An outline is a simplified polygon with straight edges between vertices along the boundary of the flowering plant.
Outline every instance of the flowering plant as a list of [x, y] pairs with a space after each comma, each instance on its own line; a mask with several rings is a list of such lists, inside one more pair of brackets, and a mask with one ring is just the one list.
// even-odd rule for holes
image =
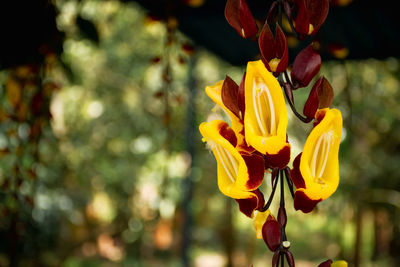
[[[333, 90], [327, 79], [323, 76], [316, 80], [311, 89], [301, 115], [295, 108], [293, 91], [308, 86], [320, 70], [321, 58], [313, 42], [297, 55], [293, 63], [289, 75], [288, 48], [285, 34], [282, 28], [282, 18], [284, 14], [292, 30], [287, 33], [294, 35], [300, 40], [315, 35], [322, 25], [328, 13], [329, 7], [329, 0], [279, 0], [272, 2], [265, 24], [260, 31], [245, 0], [227, 0], [225, 14], [228, 23], [243, 37], [258, 41], [262, 60], [248, 62], [246, 70], [239, 86], [228, 76], [214, 85], [206, 87], [206, 93], [230, 118], [231, 124], [219, 119], [201, 123], [199, 128], [205, 142], [209, 145], [217, 161], [218, 187], [223, 194], [238, 201], [240, 211], [250, 218], [254, 218], [254, 225], [259, 239], [263, 238], [267, 246], [273, 253], [272, 266], [284, 265], [285, 261], [291, 266], [296, 266], [285, 231], [287, 219], [284, 194], [286, 182], [294, 202], [294, 208], [305, 213], [311, 212], [318, 203], [330, 197], [337, 189], [339, 182], [339, 164], [338, 157], [342, 128], [342, 116], [339, 110], [331, 107], [333, 96]], [[313, 127], [305, 143], [303, 152], [295, 157], [292, 169], [288, 166], [291, 156], [291, 146], [287, 133], [288, 118], [286, 101], [298, 119], [305, 123], [313, 122]], [[272, 189], [267, 201], [259, 188], [264, 179], [265, 173], [270, 174]], [[269, 209], [274, 197], [279, 182], [280, 186], [280, 202], [277, 216], [272, 215]], [[347, 266], [347, 262], [327, 260], [318, 266]], [[275, 36], [271, 30], [271, 24], [275, 24]]]

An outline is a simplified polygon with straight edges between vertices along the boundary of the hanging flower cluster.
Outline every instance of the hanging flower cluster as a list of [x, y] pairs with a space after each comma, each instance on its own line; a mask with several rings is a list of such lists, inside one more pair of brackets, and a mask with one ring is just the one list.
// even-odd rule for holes
[[[216, 158], [217, 166], [218, 187], [223, 194], [236, 200], [242, 213], [251, 218], [255, 217], [254, 224], [259, 239], [263, 238], [267, 246], [273, 253], [272, 266], [283, 265], [285, 261], [291, 266], [296, 266], [285, 231], [287, 220], [284, 193], [286, 182], [294, 201], [294, 208], [305, 213], [311, 212], [317, 204], [331, 196], [337, 189], [339, 182], [339, 164], [338, 157], [342, 128], [342, 117], [339, 110], [331, 107], [333, 96], [333, 90], [327, 79], [322, 76], [314, 82], [301, 115], [295, 108], [293, 91], [308, 86], [320, 70], [321, 58], [312, 42], [296, 56], [289, 75], [288, 48], [285, 34], [280, 26], [284, 13], [291, 26], [293, 35], [302, 40], [308, 35], [314, 35], [320, 28], [328, 14], [329, 0], [316, 0], [274, 1], [271, 5], [266, 22], [260, 31], [245, 0], [227, 0], [225, 15], [228, 22], [242, 37], [258, 41], [262, 60], [248, 62], [247, 68], [239, 85], [228, 76], [214, 85], [206, 87], [206, 94], [230, 117], [230, 123], [220, 120], [214, 120], [200, 124], [199, 130]], [[288, 117], [286, 103], [290, 106], [293, 112], [304, 123], [313, 122], [313, 127], [304, 145], [303, 152], [295, 157], [292, 169], [288, 166], [291, 156], [291, 146], [287, 133]], [[259, 188], [265, 178], [265, 173], [270, 173], [272, 191], [266, 201]], [[278, 183], [280, 184], [280, 204], [276, 218], [268, 208], [273, 200]], [[334, 262], [327, 260], [319, 266], [348, 266], [344, 261]], [[274, 35], [271, 29], [271, 24], [275, 24]]]

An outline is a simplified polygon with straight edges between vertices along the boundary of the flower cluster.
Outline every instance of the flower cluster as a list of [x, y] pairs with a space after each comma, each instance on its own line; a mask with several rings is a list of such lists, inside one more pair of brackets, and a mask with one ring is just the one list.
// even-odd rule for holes
[[[315, 112], [314, 127], [307, 139], [302, 153], [295, 158], [292, 170], [288, 169], [291, 147], [286, 133], [288, 121], [288, 116], [284, 96], [280, 85], [276, 78], [268, 70], [261, 60], [248, 63], [246, 72], [243, 77], [241, 84], [237, 85], [228, 75], [224, 81], [220, 81], [215, 85], [206, 87], [206, 94], [229, 115], [231, 124], [221, 120], [214, 120], [202, 123], [199, 128], [205, 142], [209, 145], [217, 161], [218, 185], [221, 192], [227, 196], [236, 199], [242, 212], [252, 218], [255, 210], [266, 211], [263, 194], [258, 188], [262, 184], [265, 172], [270, 172], [276, 186], [278, 173], [285, 173], [289, 181], [290, 187], [293, 183], [296, 188], [294, 195], [294, 209], [309, 212], [321, 201], [327, 198], [335, 192], [339, 182], [339, 173], [338, 156], [342, 125], [342, 118], [339, 110], [327, 108], [319, 109]], [[275, 220], [271, 217], [268, 221], [268, 216], [264, 216], [265, 225], [270, 220]]]
[[[242, 213], [251, 218], [256, 214], [254, 222], [258, 238], [263, 238], [267, 246], [273, 253], [272, 266], [277, 266], [286, 260], [290, 266], [294, 266], [294, 260], [285, 231], [287, 221], [284, 192], [286, 182], [294, 201], [294, 208], [305, 213], [311, 212], [319, 202], [328, 198], [336, 191], [339, 183], [339, 163], [338, 158], [342, 127], [342, 117], [339, 110], [331, 107], [333, 96], [333, 90], [327, 79], [322, 76], [314, 82], [301, 115], [295, 108], [293, 91], [308, 86], [320, 70], [321, 58], [312, 42], [296, 56], [289, 75], [288, 48], [285, 34], [281, 27], [283, 9], [294, 34], [301, 41], [308, 35], [312, 36], [319, 30], [329, 11], [329, 0], [289, 0], [274, 1], [271, 5], [265, 24], [260, 31], [245, 0], [227, 0], [225, 15], [228, 22], [243, 38], [258, 40], [261, 60], [249, 62], [239, 85], [228, 76], [214, 85], [206, 87], [206, 94], [230, 117], [230, 123], [218, 119], [201, 123], [199, 128], [201, 133], [217, 160], [218, 184], [220, 190], [223, 194], [236, 200]], [[287, 133], [288, 118], [286, 102], [298, 118], [304, 123], [313, 122], [313, 127], [306, 141], [302, 152], [294, 159], [292, 168], [288, 167], [291, 157], [291, 146]], [[279, 182], [281, 195], [279, 208], [276, 219], [268, 209], [273, 199]], [[272, 189], [267, 201], [259, 188], [265, 177], [265, 173], [270, 173]], [[320, 266], [347, 266], [345, 262], [324, 261]], [[275, 24], [274, 35], [269, 26]]]
[[[245, 214], [252, 218], [253, 211], [262, 209], [263, 196], [258, 189], [262, 182], [266, 171], [272, 172], [276, 170], [288, 170], [291, 147], [286, 133], [288, 118], [284, 96], [281, 87], [275, 77], [265, 68], [264, 63], [260, 60], [248, 63], [246, 72], [239, 87], [229, 76], [214, 85], [206, 87], [206, 93], [213, 101], [227, 113], [231, 120], [231, 124], [221, 120], [214, 120], [202, 123], [199, 128], [205, 142], [207, 142], [217, 160], [219, 189], [224, 194], [237, 200]], [[288, 176], [297, 189], [294, 195], [294, 209], [309, 213], [318, 202], [327, 198], [335, 192], [339, 181], [339, 171], [338, 156], [342, 127], [342, 118], [339, 110], [332, 108], [316, 109], [314, 121], [314, 127], [306, 141], [303, 152], [296, 157]]]

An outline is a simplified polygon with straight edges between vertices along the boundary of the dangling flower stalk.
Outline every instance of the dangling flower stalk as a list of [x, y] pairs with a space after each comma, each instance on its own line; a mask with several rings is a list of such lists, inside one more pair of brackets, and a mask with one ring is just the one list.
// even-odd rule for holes
[[[255, 217], [254, 224], [259, 239], [263, 238], [269, 250], [273, 251], [272, 266], [295, 266], [294, 257], [290, 250], [291, 244], [286, 234], [287, 217], [285, 204], [285, 182], [293, 199], [294, 208], [305, 213], [311, 212], [318, 203], [330, 197], [337, 189], [339, 182], [339, 164], [338, 157], [342, 127], [342, 119], [340, 111], [330, 107], [333, 99], [333, 89], [325, 77], [321, 76], [313, 85], [303, 109], [303, 115], [295, 108], [293, 91], [307, 87], [321, 69], [321, 58], [312, 42], [296, 56], [291, 68], [290, 76], [287, 70], [289, 66], [286, 35], [290, 34], [302, 41], [307, 35], [314, 36], [323, 24], [329, 9], [329, 0], [277, 0], [272, 2], [264, 25], [261, 30], [257, 30], [257, 24], [245, 0], [227, 0], [225, 15], [228, 22], [242, 38], [248, 38], [259, 43], [261, 60], [249, 62], [239, 86], [229, 76], [215, 85], [206, 87], [206, 94], [224, 110], [231, 120], [231, 124], [220, 120], [205, 122], [200, 125], [200, 131], [203, 136], [203, 141], [208, 143], [217, 161], [219, 189], [222, 193], [238, 202], [240, 211], [250, 218]], [[291, 147], [287, 134], [288, 115], [285, 100], [296, 117], [303, 123], [313, 122], [313, 128], [304, 146], [304, 150], [294, 159], [292, 169], [288, 166], [291, 156]], [[259, 188], [264, 178], [265, 172], [270, 173], [272, 190], [265, 202], [263, 194]], [[280, 183], [280, 197], [276, 218], [269, 209]], [[348, 264], [343, 261], [334, 262], [327, 260], [320, 264], [321, 267], [338, 266], [344, 267]], [[292, 30], [285, 34], [282, 25], [283, 14], [285, 15]], [[271, 32], [271, 25], [275, 25], [275, 32]]]

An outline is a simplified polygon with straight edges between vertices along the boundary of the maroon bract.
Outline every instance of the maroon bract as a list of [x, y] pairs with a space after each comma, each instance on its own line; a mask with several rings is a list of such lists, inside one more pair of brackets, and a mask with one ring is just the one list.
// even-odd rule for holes
[[268, 24], [266, 22], [259, 36], [259, 46], [262, 60], [266, 68], [276, 76], [287, 68], [288, 64], [288, 48], [286, 38], [280, 26], [276, 23], [276, 34], [275, 39], [272, 33]]
[[255, 37], [258, 32], [258, 28], [254, 18], [245, 0], [228, 0], [225, 7], [225, 15], [226, 19], [231, 26], [244, 38], [250, 38]]

